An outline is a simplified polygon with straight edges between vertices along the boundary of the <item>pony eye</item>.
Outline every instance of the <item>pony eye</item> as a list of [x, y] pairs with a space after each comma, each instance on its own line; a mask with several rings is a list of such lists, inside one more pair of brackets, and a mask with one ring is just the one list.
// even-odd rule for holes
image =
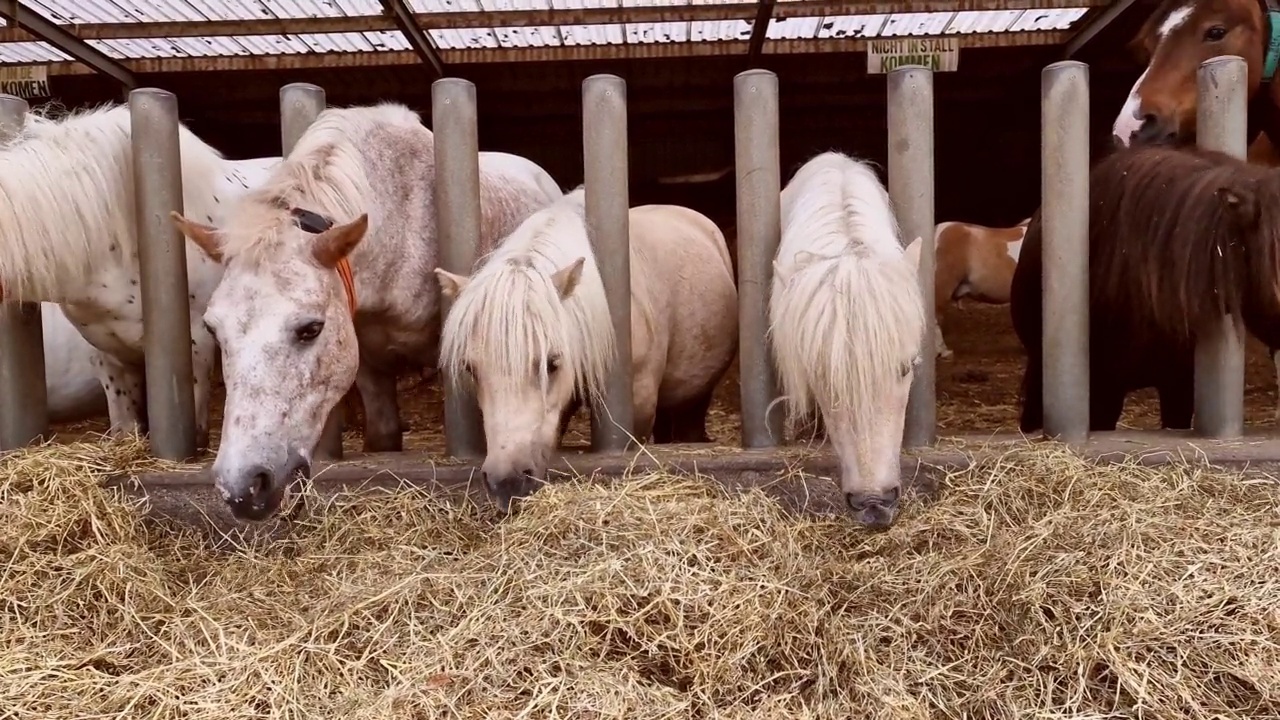
[[320, 321], [313, 321], [302, 325], [295, 329], [295, 337], [300, 342], [309, 342], [315, 340], [322, 331], [324, 327], [324, 322]]
[[212, 326], [206, 321], [202, 321], [203, 326], [206, 331], [213, 339], [217, 340], [217, 334]]
[[1207, 42], [1218, 42], [1225, 38], [1227, 34], [1227, 30], [1224, 26], [1216, 25], [1207, 29], [1204, 34], [1204, 40]]
[[546, 364], [546, 371], [547, 375], [551, 375], [557, 372], [560, 367], [560, 358], [555, 355], [547, 357]]

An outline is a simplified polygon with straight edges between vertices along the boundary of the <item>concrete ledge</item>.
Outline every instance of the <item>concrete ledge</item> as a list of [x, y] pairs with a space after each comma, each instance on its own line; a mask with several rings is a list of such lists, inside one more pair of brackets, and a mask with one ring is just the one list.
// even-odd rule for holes
[[[758, 487], [796, 511], [823, 514], [844, 512], [835, 481], [836, 459], [828, 447], [791, 446], [764, 450], [744, 450], [727, 446], [652, 446], [622, 455], [597, 455], [569, 450], [552, 466], [551, 481], [564, 474], [594, 476], [606, 482], [632, 474], [657, 470], [710, 476], [731, 491]], [[476, 465], [434, 458], [414, 453], [353, 455], [340, 462], [317, 466], [312, 483], [321, 498], [352, 490], [387, 490], [408, 486], [426, 489], [461, 501], [486, 502]], [[1104, 462], [1136, 461], [1148, 466], [1185, 461], [1231, 467], [1266, 467], [1280, 462], [1280, 437], [1267, 432], [1231, 441], [1206, 440], [1185, 432], [1130, 431], [1099, 434], [1071, 448]], [[237, 528], [212, 488], [207, 465], [193, 465], [183, 471], [145, 474], [133, 480], [122, 478], [116, 482], [147, 498], [154, 513], [224, 532]], [[942, 438], [934, 448], [903, 452], [901, 473], [919, 491], [932, 494], [947, 472], [967, 467], [974, 461], [1047, 442], [1010, 434]]]

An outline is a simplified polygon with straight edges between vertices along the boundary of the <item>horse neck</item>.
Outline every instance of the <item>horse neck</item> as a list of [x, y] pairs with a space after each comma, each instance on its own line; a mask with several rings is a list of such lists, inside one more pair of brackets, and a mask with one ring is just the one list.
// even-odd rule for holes
[[[136, 256], [131, 147], [128, 134], [115, 126], [88, 133], [79, 125], [43, 129], [40, 134], [11, 145], [0, 154], [0, 244], [0, 284], [9, 299], [56, 300], [82, 292], [101, 269]], [[84, 139], [70, 152], [67, 137], [83, 133]]]

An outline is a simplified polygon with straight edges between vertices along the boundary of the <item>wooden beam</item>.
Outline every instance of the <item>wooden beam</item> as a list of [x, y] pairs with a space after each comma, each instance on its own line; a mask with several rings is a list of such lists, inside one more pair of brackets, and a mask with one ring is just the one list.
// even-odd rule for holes
[[1133, 5], [1136, 0], [1115, 0], [1108, 7], [1082, 23], [1074, 36], [1068, 42], [1064, 52], [1064, 59], [1070, 59], [1086, 44]]
[[[758, 2], [737, 2], [723, 5], [699, 5], [585, 8], [573, 9], [451, 12], [412, 14], [414, 22], [423, 30], [511, 28], [515, 27], [741, 20], [750, 20], [758, 15]], [[231, 36], [242, 35], [280, 35], [391, 31], [398, 28], [394, 16], [369, 16], [238, 20], [150, 22], [65, 25], [80, 39], [88, 40]], [[850, 0], [795, 0], [775, 5], [773, 16], [777, 19], [810, 17], [918, 12], [953, 12], [991, 10], [1048, 9], [1071, 5], [1082, 7], [1104, 7], [1111, 0], [902, 0], [897, 2]], [[15, 28], [0, 28], [0, 42], [30, 41], [33, 37]]]
[[393, 17], [396, 25], [420, 59], [432, 68], [437, 77], [444, 77], [445, 69], [437, 48], [428, 35], [418, 24], [414, 16], [406, 6], [402, 0], [381, 0], [382, 5], [387, 14]]
[[95, 72], [111, 77], [127, 89], [137, 88], [137, 83], [133, 74], [121, 64], [66, 30], [64, 26], [54, 23], [17, 0], [0, 0], [0, 16], [20, 27], [28, 33], [76, 59], [79, 63]]
[[[445, 65], [537, 62], [594, 61], [745, 55], [750, 47], [748, 41], [722, 41], [718, 42], [675, 42], [667, 43], [452, 50], [442, 49], [439, 54]], [[350, 52], [208, 57], [151, 58], [122, 61], [123, 65], [136, 73], [156, 73], [267, 70], [325, 69], [414, 65], [422, 60], [412, 51], [392, 52]], [[1071, 31], [1033, 31], [1014, 33], [955, 35], [960, 48], [981, 48], [1061, 45], [1071, 37]], [[865, 52], [868, 40], [864, 38], [832, 38], [828, 39], [770, 40], [764, 43], [762, 54], [797, 54]], [[90, 72], [77, 63], [49, 63], [49, 75], [75, 75]]]
[[763, 48], [766, 39], [769, 26], [775, 10], [775, 0], [758, 0], [758, 10], [752, 26], [752, 33], [749, 41], [748, 56], [749, 60], [753, 60], [759, 56]]

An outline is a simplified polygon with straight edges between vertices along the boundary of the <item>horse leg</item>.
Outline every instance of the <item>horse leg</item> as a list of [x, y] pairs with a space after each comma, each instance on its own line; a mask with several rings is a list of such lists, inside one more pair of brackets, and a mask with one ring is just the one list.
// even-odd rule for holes
[[935, 325], [934, 323], [937, 357], [945, 359], [949, 358], [953, 356], [953, 351], [946, 346], [940, 326], [940, 315], [935, 315]]
[[1042, 358], [1037, 354], [1028, 352], [1027, 361], [1022, 382], [1021, 395], [1022, 408], [1020, 419], [1020, 431], [1025, 435], [1042, 429], [1044, 420], [1043, 415], [1043, 377]]
[[120, 437], [135, 433], [145, 433], [145, 372], [143, 368], [126, 365], [113, 356], [96, 349], [91, 360], [106, 394], [110, 424], [108, 434], [114, 437]]
[[568, 404], [562, 412], [559, 423], [557, 439], [557, 445], [563, 444], [563, 439], [574, 416], [583, 405], [581, 397], [575, 392], [571, 398]]
[[210, 400], [213, 378], [213, 372], [217, 351], [216, 342], [204, 327], [203, 322], [192, 328], [192, 351], [193, 373], [194, 407], [196, 435], [196, 447], [197, 451], [208, 449], [210, 429]]
[[1194, 356], [1189, 363], [1172, 361], [1172, 369], [1166, 369], [1163, 377], [1157, 387], [1160, 406], [1161, 424], [1163, 429], [1191, 429], [1194, 409]]
[[670, 406], [656, 408], [653, 437], [655, 443], [708, 443], [712, 441], [707, 432], [706, 423], [708, 413], [714, 394], [714, 386], [710, 390], [683, 403]]
[[1090, 432], [1102, 432], [1115, 431], [1122, 412], [1127, 393], [1124, 388], [1113, 384], [1102, 382], [1092, 381], [1090, 391]]
[[1270, 348], [1273, 364], [1276, 370], [1277, 386], [1277, 404], [1275, 412], [1275, 419], [1277, 424], [1280, 424], [1280, 349], [1274, 348]]
[[362, 362], [357, 372], [356, 383], [363, 405], [365, 424], [363, 448], [365, 452], [397, 452], [403, 449], [402, 427], [398, 410], [396, 376], [392, 373], [383, 373]]

